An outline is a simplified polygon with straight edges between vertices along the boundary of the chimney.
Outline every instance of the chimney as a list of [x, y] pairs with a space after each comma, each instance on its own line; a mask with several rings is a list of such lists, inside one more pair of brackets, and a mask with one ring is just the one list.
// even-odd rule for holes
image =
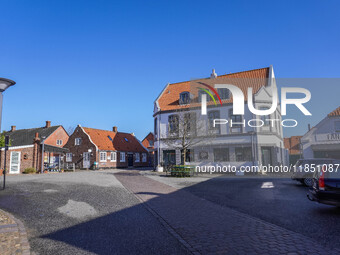
[[308, 126], [308, 131], [310, 131], [311, 127], [309, 123]]
[[217, 76], [216, 71], [215, 73], [215, 69], [212, 69], [212, 72], [210, 78], [216, 78]]
[[112, 130], [113, 130], [113, 132], [117, 133], [118, 131], [118, 130], [117, 126], [114, 126]]
[[45, 128], [47, 128], [51, 127], [51, 121], [46, 121], [46, 125]]
[[40, 141], [39, 134], [37, 131], [35, 134], [34, 142], [36, 142]]
[[16, 126], [11, 126], [11, 131], [10, 129], [11, 132], [16, 131]]

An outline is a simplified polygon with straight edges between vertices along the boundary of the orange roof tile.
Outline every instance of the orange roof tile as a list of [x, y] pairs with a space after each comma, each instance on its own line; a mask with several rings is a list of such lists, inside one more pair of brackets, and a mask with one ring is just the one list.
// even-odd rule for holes
[[333, 117], [340, 116], [340, 107], [339, 107], [333, 111], [327, 115], [329, 116], [327, 117]]
[[[257, 93], [260, 88], [267, 85], [267, 80], [269, 76], [269, 68], [262, 68], [253, 70], [252, 70], [229, 74], [221, 75], [213, 79], [207, 78], [170, 84], [167, 86], [161, 95], [158, 100], [159, 106], [161, 111], [174, 110], [183, 109], [196, 106], [194, 102], [189, 105], [179, 105], [179, 96], [181, 92], [188, 91], [192, 93], [196, 98], [198, 95], [198, 90], [193, 89], [195, 84], [199, 84], [199, 82], [203, 82], [209, 85], [213, 85], [217, 83], [227, 83], [232, 84], [240, 88], [244, 94], [246, 101], [247, 99], [247, 91], [248, 87], [253, 87], [253, 93]], [[232, 97], [231, 99], [223, 100], [223, 103], [232, 103]], [[198, 107], [201, 104], [196, 103]], [[207, 102], [211, 104], [214, 102]]]
[[128, 133], [118, 132], [116, 133], [112, 131], [89, 128], [83, 127], [83, 129], [90, 137], [93, 143], [97, 146], [99, 150], [119, 151], [134, 152], [147, 152], [138, 140], [134, 135]]
[[152, 140], [150, 141], [154, 141], [154, 135], [151, 131], [142, 141], [143, 146], [147, 148], [152, 148], [155, 146], [149, 144], [151, 143], [148, 141]]

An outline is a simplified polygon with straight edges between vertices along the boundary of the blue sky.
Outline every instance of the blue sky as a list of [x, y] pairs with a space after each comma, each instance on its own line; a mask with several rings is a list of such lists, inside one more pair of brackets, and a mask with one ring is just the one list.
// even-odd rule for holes
[[[120, 131], [133, 132], [141, 139], [153, 128], [153, 102], [167, 82], [168, 83], [209, 76], [212, 68], [219, 74], [259, 68], [273, 65], [277, 78], [294, 78], [339, 77], [339, 50], [340, 30], [339, 1], [83, 1], [50, 1], [1, 0], [0, 5], [1, 10], [0, 21], [1, 36], [0, 45], [0, 77], [14, 79], [18, 84], [4, 92], [4, 100], [2, 129], [8, 130], [12, 124], [21, 129], [44, 125], [45, 120], [51, 120], [53, 124], [62, 124], [66, 129], [79, 125], [110, 130], [115, 124]], [[340, 87], [314, 82], [310, 87], [312, 94], [311, 111], [316, 113], [309, 119], [304, 119], [304, 124], [293, 130], [288, 130], [284, 135], [303, 134], [306, 130], [305, 122], [315, 123], [339, 105]]]

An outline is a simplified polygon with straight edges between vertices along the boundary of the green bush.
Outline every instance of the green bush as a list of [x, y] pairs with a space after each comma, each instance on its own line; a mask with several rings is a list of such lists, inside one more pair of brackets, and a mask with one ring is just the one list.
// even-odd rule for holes
[[185, 165], [174, 165], [176, 166], [172, 166], [171, 171], [170, 169], [171, 176], [176, 177], [190, 177], [193, 173], [194, 172], [194, 168], [193, 166]]
[[22, 172], [25, 174], [27, 174], [36, 173], [36, 169], [34, 168], [27, 168]]

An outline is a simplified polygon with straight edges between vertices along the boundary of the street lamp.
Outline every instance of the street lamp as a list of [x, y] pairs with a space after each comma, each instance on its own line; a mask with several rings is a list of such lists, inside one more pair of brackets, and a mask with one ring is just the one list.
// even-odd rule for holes
[[[2, 111], [3, 99], [3, 95], [2, 93], [8, 88], [16, 84], [15, 82], [9, 79], [4, 78], [0, 78], [0, 131], [1, 129]], [[6, 155], [8, 147], [9, 141], [9, 137], [6, 137], [5, 142], [5, 149], [4, 154], [5, 152], [5, 158], [3, 174], [3, 189], [5, 189], [6, 175]]]
[[42, 141], [42, 152], [41, 156], [42, 154], [41, 159], [41, 173], [45, 172], [44, 171], [44, 144], [46, 137], [44, 136], [41, 137]]
[[0, 129], [1, 131], [1, 126], [2, 112], [3, 96], [3, 94], [2, 94], [5, 90], [11, 86], [15, 85], [16, 83], [13, 81], [9, 79], [4, 78], [0, 78]]

